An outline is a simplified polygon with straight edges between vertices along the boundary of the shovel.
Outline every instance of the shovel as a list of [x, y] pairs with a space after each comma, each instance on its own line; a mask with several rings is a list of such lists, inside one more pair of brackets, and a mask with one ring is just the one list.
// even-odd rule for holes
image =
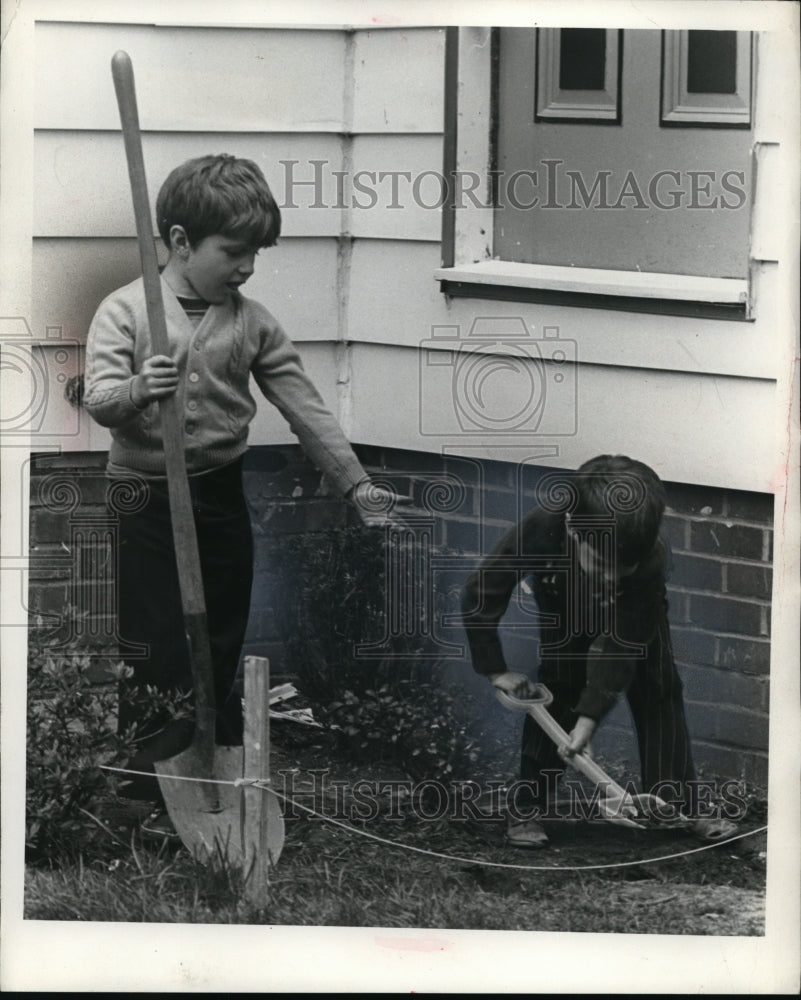
[[[243, 761], [243, 747], [216, 747], [215, 742], [216, 716], [212, 658], [207, 623], [203, 582], [186, 467], [181, 420], [175, 395], [159, 400], [172, 527], [184, 621], [193, 680], [196, 723], [192, 743], [184, 752], [154, 765], [168, 813], [183, 843], [203, 862], [222, 859], [237, 867], [243, 867], [246, 859], [257, 861], [251, 841], [245, 844], [245, 829], [253, 830], [253, 824], [244, 822], [248, 805], [252, 815], [255, 795], [260, 818], [269, 831], [269, 845], [261, 835], [259, 849], [269, 848], [270, 859], [276, 861], [283, 845], [283, 820], [275, 793], [242, 784], [244, 763], [253, 766], [254, 760]], [[136, 222], [149, 325], [154, 353], [167, 356], [170, 352], [146, 181], [132, 63], [127, 53], [119, 50], [112, 58], [112, 72], [122, 127]], [[251, 749], [261, 772], [251, 777], [265, 783], [269, 778], [269, 714], [267, 704], [269, 684], [255, 674], [255, 662], [246, 671], [246, 702], [249, 694], [255, 712], [266, 720], [255, 735], [251, 718]], [[263, 696], [263, 712], [257, 699]], [[246, 717], [246, 745], [248, 741], [248, 721]]]
[[[680, 827], [689, 825], [691, 821], [679, 815], [676, 810], [657, 796], [650, 794], [632, 795], [611, 778], [589, 755], [585, 750], [568, 758], [575, 768], [595, 783], [605, 797], [598, 802], [600, 816], [613, 823], [631, 827], [643, 828], [652, 824], [664, 827]], [[554, 697], [544, 684], [534, 684], [531, 698], [519, 699], [497, 688], [496, 694], [501, 704], [510, 709], [527, 712], [556, 744], [560, 750], [569, 744], [569, 736], [547, 709]]]

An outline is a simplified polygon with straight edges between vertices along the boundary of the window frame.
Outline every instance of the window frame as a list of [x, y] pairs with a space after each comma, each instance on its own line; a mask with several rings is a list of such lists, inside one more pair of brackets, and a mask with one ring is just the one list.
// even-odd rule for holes
[[561, 62], [561, 28], [537, 28], [535, 38], [536, 62], [537, 69], [535, 77], [535, 121], [563, 123], [569, 122], [619, 125], [621, 120], [621, 75], [623, 32], [619, 29], [605, 29], [606, 40], [605, 85], [602, 90], [562, 90], [559, 85]]
[[686, 85], [689, 42], [689, 30], [667, 30], [662, 32], [661, 103], [660, 127], [750, 128], [753, 102], [752, 86], [753, 72], [753, 39], [748, 32], [736, 31], [736, 88], [734, 94], [704, 93], [690, 93]]
[[[496, 168], [498, 103], [499, 31], [497, 27], [450, 27], [446, 30], [443, 170], [445, 197], [443, 205], [441, 266], [433, 273], [442, 293], [450, 297], [540, 303], [730, 320], [753, 320], [752, 274], [745, 278], [716, 278], [688, 275], [529, 264], [495, 259], [493, 253], [494, 204], [493, 173]], [[750, 231], [754, 230], [755, 189], [752, 184]], [[468, 193], [463, 178], [471, 183]]]

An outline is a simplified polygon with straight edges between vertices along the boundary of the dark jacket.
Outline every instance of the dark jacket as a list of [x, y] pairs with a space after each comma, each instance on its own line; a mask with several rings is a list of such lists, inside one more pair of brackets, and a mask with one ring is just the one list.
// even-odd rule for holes
[[540, 663], [558, 671], [559, 665], [584, 661], [587, 681], [575, 711], [598, 720], [607, 713], [632, 680], [635, 670], [655, 653], [651, 647], [661, 626], [667, 627], [666, 575], [670, 552], [661, 538], [632, 574], [621, 578], [617, 584], [596, 580], [582, 570], [566, 527], [564, 513], [547, 512], [536, 508], [511, 530], [466, 582], [462, 598], [463, 621], [475, 671], [487, 675], [508, 670], [497, 631], [517, 584], [524, 580], [531, 589], [540, 615]]

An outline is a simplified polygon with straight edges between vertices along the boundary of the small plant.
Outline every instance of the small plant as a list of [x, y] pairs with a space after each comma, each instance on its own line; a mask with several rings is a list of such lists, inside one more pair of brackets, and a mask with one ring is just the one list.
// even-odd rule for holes
[[[290, 670], [323, 719], [335, 730], [340, 751], [353, 760], [379, 759], [402, 766], [414, 779], [470, 777], [479, 747], [468, 732], [466, 695], [460, 687], [456, 697], [453, 681], [447, 681], [445, 664], [437, 658], [430, 621], [416, 619], [422, 608], [441, 611], [451, 595], [424, 593], [431, 582], [419, 573], [420, 561], [415, 540], [392, 541], [381, 533], [356, 527], [285, 539], [275, 549], [278, 558], [272, 565], [281, 580], [283, 635]], [[400, 594], [408, 613], [400, 625], [392, 620], [398, 609], [391, 606]], [[359, 656], [356, 648], [372, 643], [382, 648], [382, 656]]]
[[[46, 860], [53, 864], [76, 858], [89, 848], [95, 855], [109, 845], [109, 838], [96, 814], [117, 783], [100, 765], [120, 765], [133, 754], [137, 733], [133, 727], [118, 734], [116, 722], [119, 686], [131, 678], [132, 669], [122, 662], [102, 664], [84, 652], [52, 656], [45, 650], [33, 649], [29, 657], [26, 758], [26, 852], [30, 860]], [[167, 713], [177, 718], [186, 712], [185, 698], [147, 689], [144, 693], [150, 715]]]
[[352, 759], [391, 762], [401, 766], [414, 780], [437, 779], [444, 782], [471, 777], [473, 764], [479, 759], [479, 747], [469, 734], [462, 714], [456, 710], [452, 695], [429, 678], [424, 681], [407, 678], [391, 684], [385, 683], [376, 689], [367, 689], [360, 695], [346, 689], [341, 701], [336, 701], [327, 706], [325, 717], [337, 733], [339, 749]]

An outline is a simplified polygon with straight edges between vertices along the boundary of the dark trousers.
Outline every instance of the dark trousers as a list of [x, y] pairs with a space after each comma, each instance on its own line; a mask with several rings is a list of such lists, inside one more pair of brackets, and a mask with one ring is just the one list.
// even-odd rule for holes
[[[190, 744], [194, 727], [191, 719], [175, 721], [165, 712], [143, 727], [142, 691], [148, 684], [163, 692], [192, 692], [192, 676], [184, 627], [166, 481], [153, 479], [137, 488], [142, 506], [130, 514], [120, 513], [118, 569], [119, 589], [119, 633], [123, 642], [141, 644], [147, 648], [146, 656], [127, 658], [134, 677], [120, 687], [119, 729], [137, 723], [137, 752], [127, 765], [134, 770], [153, 771], [153, 762], [173, 756]], [[241, 745], [243, 725], [241, 699], [234, 686], [249, 613], [253, 568], [253, 547], [250, 520], [242, 489], [242, 459], [214, 471], [189, 478], [200, 556], [214, 673], [217, 715], [216, 738], [220, 745]], [[136, 779], [122, 792], [134, 798], [161, 799], [155, 779]]]
[[[665, 782], [677, 782], [676, 791], [662, 790], [661, 798], [688, 802], [687, 782], [695, 778], [689, 734], [686, 723], [681, 681], [674, 663], [667, 619], [663, 619], [656, 635], [648, 647], [646, 658], [638, 663], [633, 680], [626, 695], [636, 729], [641, 767], [642, 792], [660, 791], [657, 786]], [[535, 806], [544, 814], [556, 804], [549, 800], [557, 776], [551, 772], [564, 772], [565, 766], [554, 743], [528, 714], [524, 721], [520, 777], [531, 784], [531, 793], [518, 798], [522, 809]], [[580, 659], [543, 659], [537, 678], [553, 693], [554, 699], [548, 710], [569, 734], [579, 717], [573, 709], [585, 684], [586, 662]]]

